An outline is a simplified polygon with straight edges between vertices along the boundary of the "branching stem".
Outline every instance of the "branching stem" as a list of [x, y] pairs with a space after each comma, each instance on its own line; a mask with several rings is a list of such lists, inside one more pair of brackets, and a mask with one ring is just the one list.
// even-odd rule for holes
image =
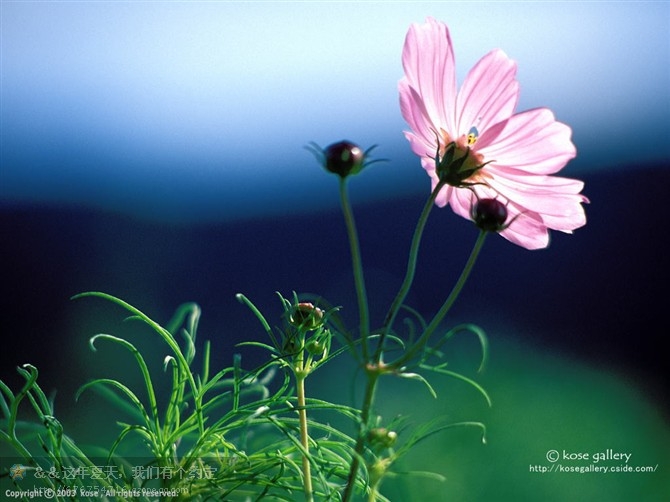
[[345, 490], [342, 501], [347, 502], [351, 499], [354, 490], [356, 478], [360, 465], [360, 461], [364, 455], [365, 449], [366, 435], [370, 414], [375, 397], [377, 386], [381, 372], [370, 366], [366, 370], [368, 378], [364, 399], [361, 410], [361, 421], [359, 427], [359, 432], [355, 448], [355, 452], [350, 469]]

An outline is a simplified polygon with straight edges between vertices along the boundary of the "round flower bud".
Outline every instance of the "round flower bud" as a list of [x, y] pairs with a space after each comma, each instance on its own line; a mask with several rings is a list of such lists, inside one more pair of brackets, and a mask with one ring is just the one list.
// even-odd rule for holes
[[396, 443], [397, 439], [397, 434], [395, 431], [389, 430], [386, 428], [372, 428], [368, 433], [368, 439], [371, 445], [376, 447], [385, 448], [390, 448]]
[[479, 228], [485, 231], [498, 232], [504, 229], [508, 214], [506, 206], [503, 203], [496, 199], [487, 198], [478, 200], [473, 210], [472, 216], [475, 223]]
[[305, 350], [306, 348], [307, 352], [313, 356], [320, 356], [324, 354], [326, 347], [324, 343], [320, 341], [313, 339], [306, 343]]
[[289, 321], [294, 327], [310, 330], [315, 330], [323, 324], [324, 318], [324, 314], [322, 310], [308, 302], [301, 302], [294, 306], [289, 317]]
[[348, 141], [342, 141], [329, 145], [323, 152], [325, 160], [325, 168], [331, 172], [337, 174], [343, 178], [351, 174], [355, 174], [361, 171], [364, 166], [365, 154], [360, 147]]

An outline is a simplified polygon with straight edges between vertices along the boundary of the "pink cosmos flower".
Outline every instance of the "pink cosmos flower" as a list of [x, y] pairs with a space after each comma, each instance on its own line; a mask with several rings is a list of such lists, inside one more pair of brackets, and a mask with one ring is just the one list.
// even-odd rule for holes
[[545, 248], [549, 242], [548, 228], [569, 233], [587, 223], [582, 204], [589, 200], [580, 193], [583, 187], [582, 181], [553, 176], [576, 155], [569, 126], [556, 121], [550, 109], [540, 108], [514, 114], [519, 95], [519, 84], [515, 77], [517, 65], [502, 50], [494, 50], [486, 55], [470, 70], [461, 88], [457, 91], [454, 55], [448, 27], [429, 17], [424, 25], [413, 24], [407, 33], [402, 58], [405, 76], [399, 83], [401, 112], [412, 130], [404, 132], [414, 153], [420, 156], [422, 164], [432, 181], [433, 190], [441, 182], [443, 186], [434, 201], [440, 208], [449, 204], [455, 213], [470, 219], [473, 206], [478, 199], [493, 198], [505, 203], [509, 216], [507, 222], [509, 226], [501, 230], [501, 235], [510, 241], [528, 249]]

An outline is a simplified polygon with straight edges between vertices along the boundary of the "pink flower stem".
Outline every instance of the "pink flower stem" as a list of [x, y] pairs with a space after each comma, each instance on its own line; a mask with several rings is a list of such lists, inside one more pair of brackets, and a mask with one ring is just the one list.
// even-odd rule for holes
[[395, 368], [400, 368], [417, 355], [420, 351], [424, 349], [434, 331], [438, 328], [441, 322], [449, 311], [458, 297], [472, 270], [483, 246], [486, 236], [489, 232], [481, 230], [464, 268], [461, 273], [457, 282], [441, 307], [423, 333], [404, 355], [389, 365]]
[[361, 419], [359, 433], [342, 501], [349, 502], [353, 494], [357, 473], [360, 465], [360, 461], [365, 451], [365, 435], [371, 411], [374, 403], [377, 385], [380, 376], [385, 370], [380, 363], [383, 350], [385, 336], [389, 333], [394, 320], [412, 284], [415, 272], [421, 238], [429, 215], [431, 211], [438, 193], [444, 186], [445, 182], [439, 182], [431, 194], [424, 207], [417, 223], [411, 245], [406, 276], [396, 297], [387, 315], [372, 362], [367, 360], [367, 347], [364, 343], [363, 356], [366, 363], [365, 369], [368, 378], [361, 410]]
[[385, 338], [391, 330], [396, 317], [411, 287], [414, 278], [420, 244], [428, 217], [434, 205], [435, 200], [438, 194], [445, 184], [445, 181], [440, 181], [431, 193], [424, 207], [417, 223], [411, 243], [407, 268], [404, 280], [387, 314], [377, 348], [374, 355], [374, 361], [379, 362], [382, 356]]

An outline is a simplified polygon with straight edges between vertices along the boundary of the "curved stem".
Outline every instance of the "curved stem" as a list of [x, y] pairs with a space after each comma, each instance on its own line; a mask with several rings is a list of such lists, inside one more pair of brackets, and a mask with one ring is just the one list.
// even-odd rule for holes
[[408, 293], [413, 281], [415, 273], [421, 239], [430, 213], [434, 205], [437, 195], [444, 186], [446, 182], [440, 181], [432, 191], [429, 198], [424, 206], [416, 226], [411, 243], [407, 268], [405, 277], [401, 286], [386, 316], [383, 329], [374, 357], [375, 362], [379, 362], [382, 356], [384, 340], [391, 329], [395, 319]]
[[359, 242], [354, 218], [347, 192], [345, 178], [340, 178], [340, 194], [341, 204], [347, 229], [350, 248], [359, 313], [360, 323], [360, 333], [362, 344], [363, 359], [367, 362], [368, 356], [369, 314], [368, 309], [368, 303], [363, 271]]
[[458, 297], [472, 270], [483, 245], [488, 232], [481, 230], [466, 264], [451, 292], [435, 316], [425, 330], [421, 336], [402, 357], [392, 363], [393, 367], [401, 367], [406, 363], [416, 356], [419, 351], [423, 350], [430, 337], [439, 326], [441, 322], [449, 311]]

